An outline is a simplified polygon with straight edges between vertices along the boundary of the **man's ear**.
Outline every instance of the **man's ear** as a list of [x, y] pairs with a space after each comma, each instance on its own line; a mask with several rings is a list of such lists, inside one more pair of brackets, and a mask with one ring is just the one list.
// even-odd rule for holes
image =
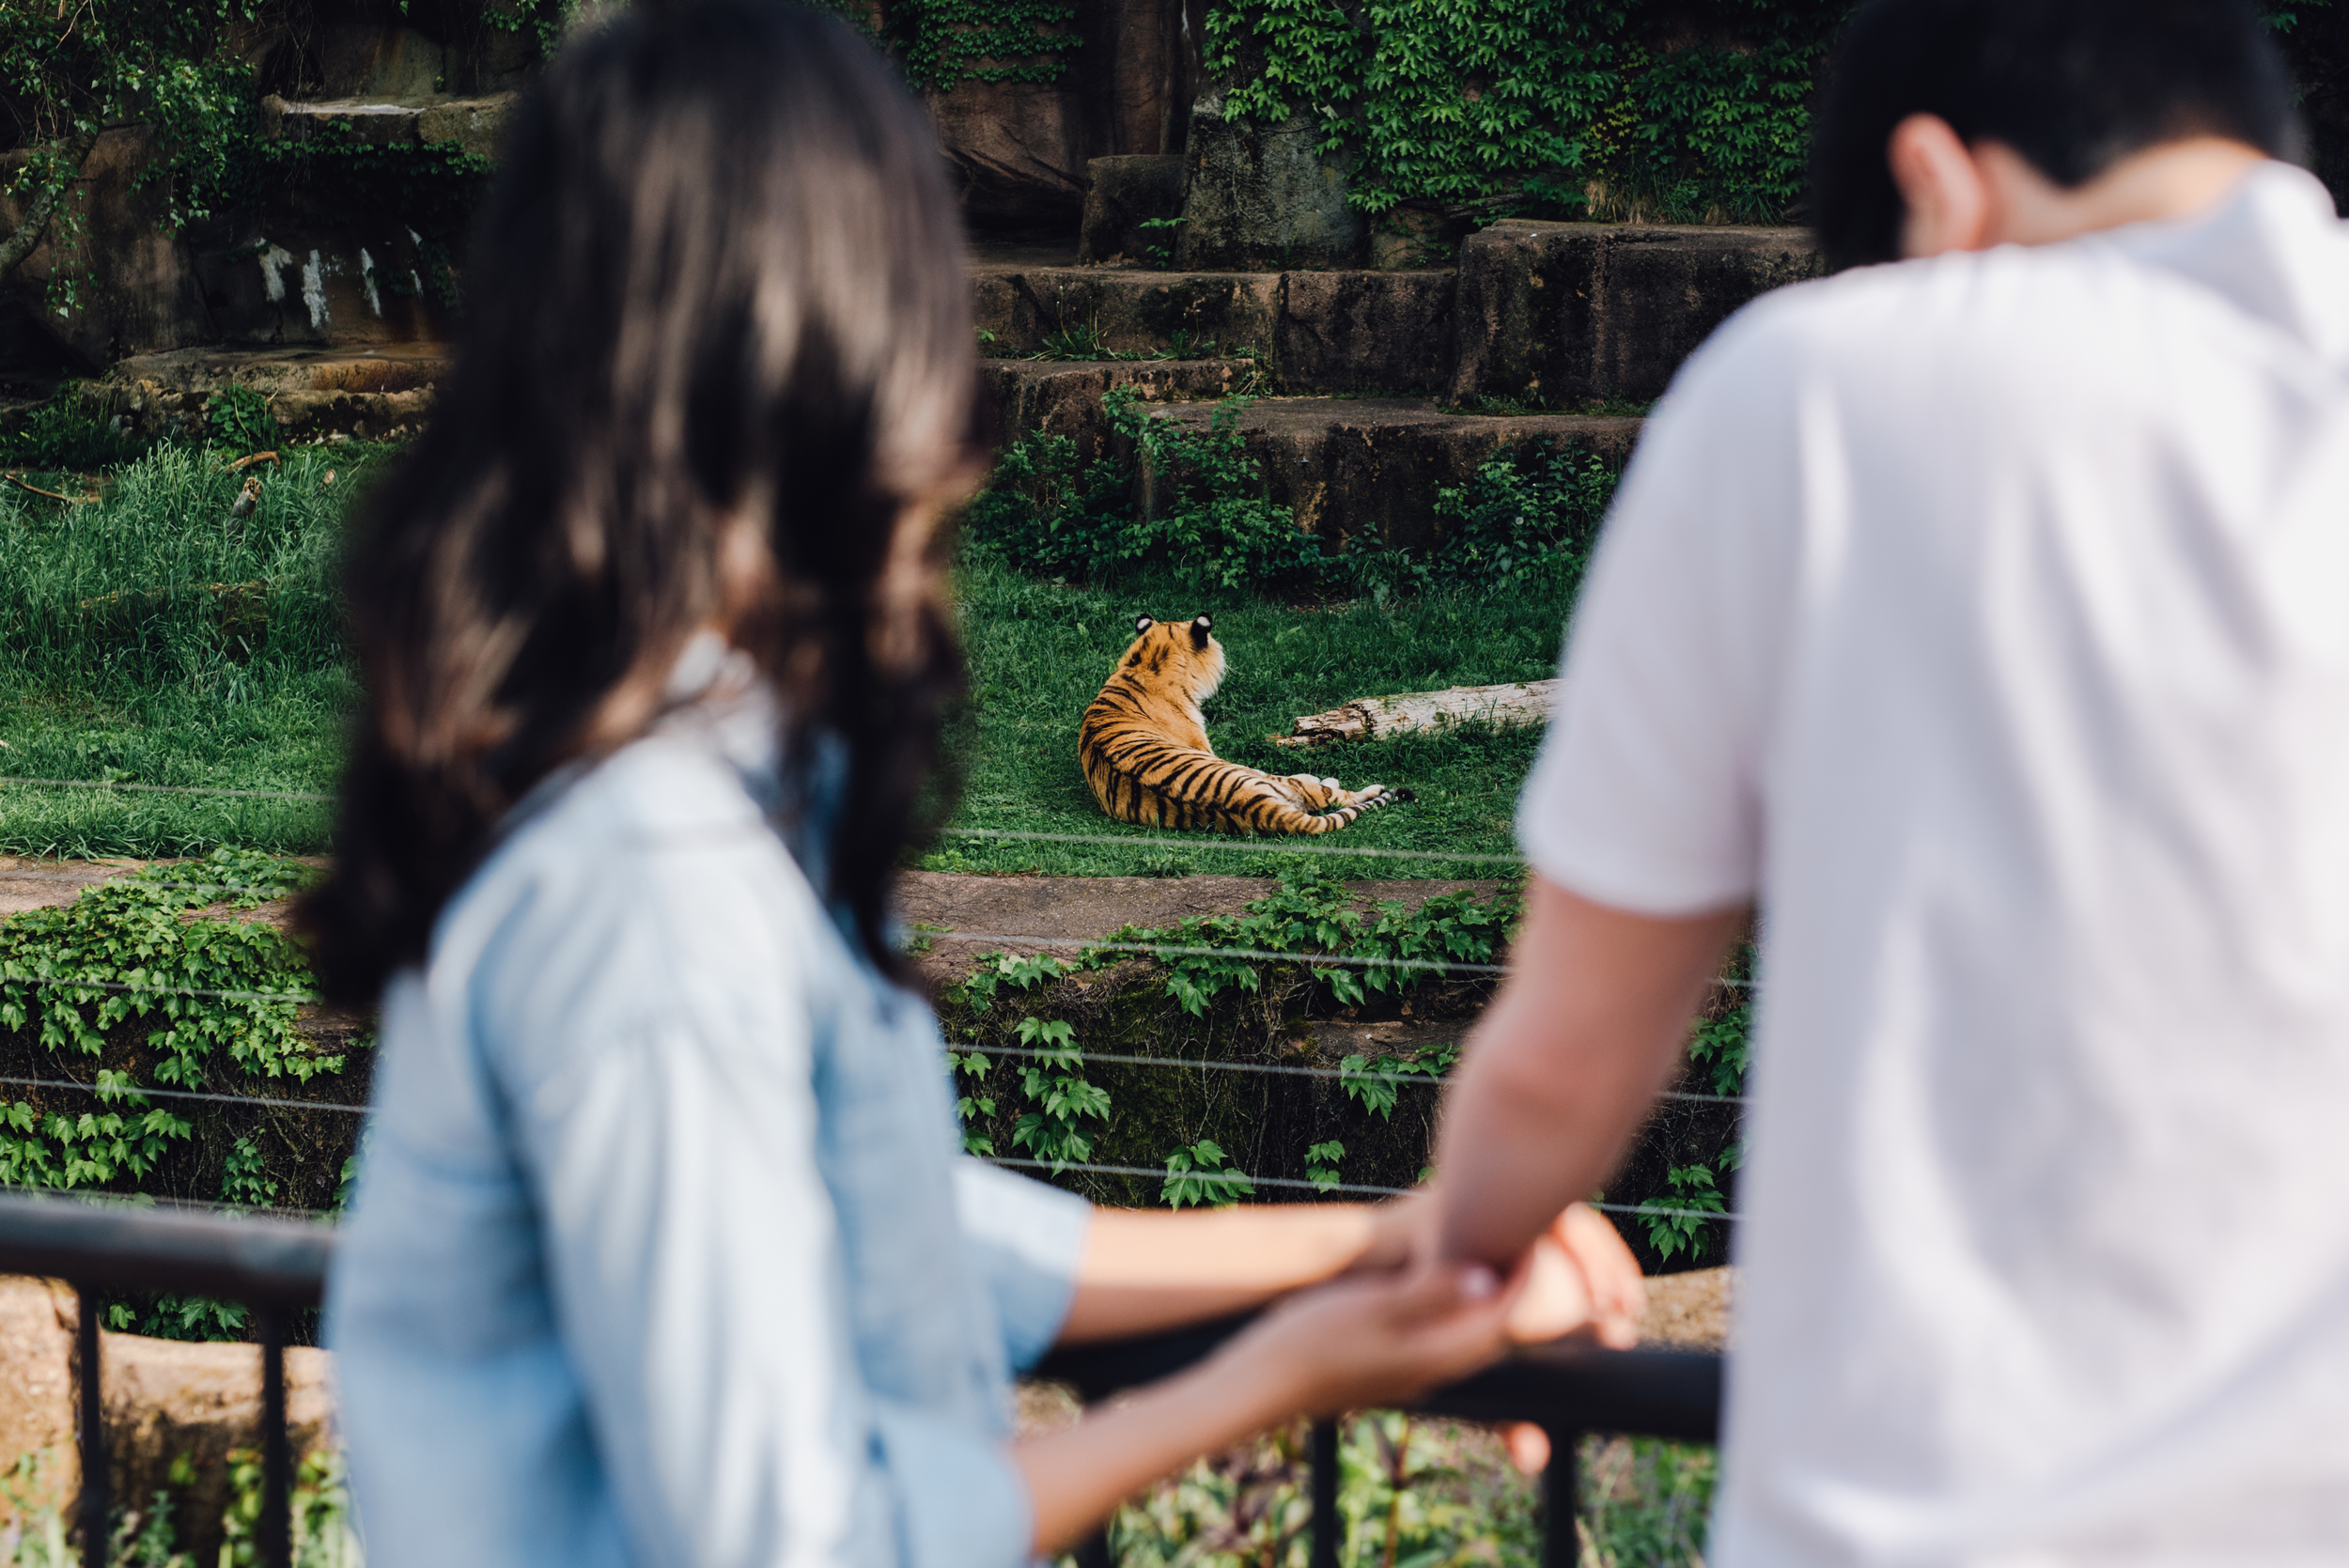
[[1887, 147], [1888, 164], [1906, 209], [1902, 233], [1902, 255], [1907, 259], [1986, 248], [1993, 225], [1993, 195], [1974, 155], [1948, 123], [1936, 115], [1915, 114], [1902, 120], [1893, 130]]

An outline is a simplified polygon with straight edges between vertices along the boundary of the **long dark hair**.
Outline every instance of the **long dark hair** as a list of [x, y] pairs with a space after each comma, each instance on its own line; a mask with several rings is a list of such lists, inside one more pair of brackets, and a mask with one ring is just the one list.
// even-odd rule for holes
[[438, 912], [486, 853], [502, 815], [552, 770], [626, 743], [658, 716], [666, 674], [697, 628], [723, 623], [782, 695], [787, 798], [807, 786], [820, 734], [838, 737], [848, 773], [828, 845], [828, 895], [848, 908], [865, 951], [894, 972], [884, 933], [888, 876], [929, 792], [941, 706], [959, 690], [962, 667], [941, 603], [934, 518], [969, 480], [973, 336], [959, 225], [927, 121], [881, 60], [837, 20], [776, 0], [697, 0], [629, 14], [566, 48], [518, 113], [465, 274], [468, 326], [427, 433], [375, 498], [349, 565], [349, 598], [366, 699], [344, 784], [334, 875], [304, 908], [316, 964], [331, 996], [366, 1001], [397, 968], [422, 960]]

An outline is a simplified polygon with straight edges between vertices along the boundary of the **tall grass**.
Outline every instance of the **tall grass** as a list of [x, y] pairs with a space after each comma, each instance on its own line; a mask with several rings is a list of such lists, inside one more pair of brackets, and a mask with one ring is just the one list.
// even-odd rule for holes
[[[51, 480], [70, 495], [98, 489], [99, 500], [76, 505], [0, 485], [0, 775], [288, 791], [331, 790], [353, 694], [335, 582], [345, 510], [383, 453], [351, 446], [288, 450], [283, 461], [237, 472], [213, 449], [164, 444], [101, 479], [79, 474]], [[328, 814], [319, 804], [237, 799], [112, 794], [0, 784], [0, 850], [50, 854], [180, 854], [231, 843], [301, 853], [324, 847]], [[260, 497], [247, 517], [234, 515], [245, 479], [257, 474]]]
[[[336, 572], [347, 508], [390, 454], [355, 445], [288, 450], [282, 465], [262, 465], [259, 504], [243, 519], [233, 514], [242, 479], [217, 451], [164, 444], [105, 476], [41, 475], [44, 487], [102, 499], [74, 505], [0, 484], [0, 852], [74, 855], [195, 855], [224, 845], [298, 854], [325, 850], [332, 813], [320, 802], [70, 790], [4, 782], [8, 776], [324, 793], [334, 788], [357, 690], [341, 628]], [[1136, 576], [1115, 590], [1064, 586], [978, 559], [958, 569], [956, 585], [972, 673], [972, 701], [952, 741], [967, 784], [957, 826], [1161, 838], [1106, 820], [1086, 788], [1075, 756], [1077, 724], [1143, 613], [1168, 619], [1212, 612], [1232, 661], [1229, 680], [1207, 712], [1221, 754], [1254, 767], [1411, 786], [1419, 800], [1372, 814], [1321, 845], [1509, 854], [1515, 795], [1538, 743], [1538, 732], [1469, 730], [1298, 753], [1268, 743], [1296, 717], [1364, 695], [1548, 675], [1572, 587], [1564, 577], [1521, 581], [1504, 588], [1431, 587], [1409, 597], [1298, 607], [1244, 588], [1190, 588], [1170, 572]], [[1195, 846], [1176, 851], [948, 838], [923, 863], [937, 869], [1095, 874], [1265, 873], [1289, 862], [1240, 842], [1196, 834]], [[1490, 876], [1495, 868], [1342, 857], [1318, 862], [1333, 876]]]

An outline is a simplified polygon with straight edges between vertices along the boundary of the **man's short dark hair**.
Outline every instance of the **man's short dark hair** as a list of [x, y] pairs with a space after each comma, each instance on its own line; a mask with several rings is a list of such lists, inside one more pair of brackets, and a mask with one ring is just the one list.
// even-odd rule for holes
[[2076, 189], [2136, 151], [2186, 136], [2216, 135], [2240, 140], [2279, 158], [2297, 158], [2302, 142], [2289, 78], [2261, 18], [2247, 0], [1871, 0], [1854, 15], [1839, 49], [1818, 121], [1812, 171], [1814, 224], [1833, 267], [1898, 259], [1904, 206], [1887, 164], [1892, 129], [1913, 113], [1938, 115], [1968, 143], [1993, 140], [2008, 145], [2057, 185]]

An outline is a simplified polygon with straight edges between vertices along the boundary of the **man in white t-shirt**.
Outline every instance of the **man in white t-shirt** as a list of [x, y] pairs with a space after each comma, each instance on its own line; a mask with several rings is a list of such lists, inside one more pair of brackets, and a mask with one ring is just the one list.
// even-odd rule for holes
[[1689, 363], [1647, 427], [1576, 613], [1563, 707], [1524, 800], [1520, 832], [1536, 875], [1512, 977], [1478, 1032], [1442, 1127], [1439, 1203], [1453, 1255], [1511, 1258], [1567, 1200], [1601, 1185], [1678, 1059], [1693, 1008], [1750, 908], [1765, 925], [1716, 1565], [2302, 1562], [2349, 1560], [2349, 238], [2319, 183], [2280, 160], [2296, 140], [2287, 85], [2251, 8], [2220, 0], [1875, 0], [1854, 21], [1823, 111], [1812, 198], [1829, 255], [1850, 270], [1749, 306]]

